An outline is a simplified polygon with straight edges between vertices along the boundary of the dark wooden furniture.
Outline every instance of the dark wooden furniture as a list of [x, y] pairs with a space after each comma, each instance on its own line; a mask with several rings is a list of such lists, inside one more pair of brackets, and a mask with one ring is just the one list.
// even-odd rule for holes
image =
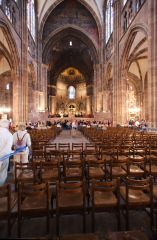
[[59, 160], [55, 160], [51, 162], [40, 162], [40, 183], [47, 182], [47, 181], [52, 182], [56, 182], [56, 180], [60, 181], [60, 162]]
[[0, 219], [3, 220], [7, 220], [8, 224], [8, 237], [12, 236], [11, 235], [11, 226], [12, 228], [11, 219], [11, 212], [18, 200], [17, 193], [11, 193], [11, 184], [7, 184], [9, 185], [6, 185], [2, 187], [0, 187]]
[[[43, 216], [44, 218], [46, 215], [47, 227], [47, 235], [49, 232], [49, 222], [50, 214], [49, 210], [50, 206], [50, 195], [49, 182], [47, 182], [40, 185], [30, 186], [21, 185], [23, 184], [19, 183], [18, 186], [18, 237], [21, 238], [21, 228], [22, 222], [21, 224], [22, 218], [27, 218]], [[24, 201], [23, 199], [24, 197]]]
[[118, 224], [118, 230], [120, 230], [120, 178], [117, 178], [116, 180], [109, 182], [101, 182], [94, 180], [92, 180], [92, 188], [89, 189], [89, 194], [91, 199], [92, 205], [92, 232], [96, 231], [95, 230], [95, 212], [106, 211], [111, 211], [116, 210], [117, 214]]
[[85, 234], [86, 230], [86, 182], [84, 179], [83, 181], [76, 183], [71, 183], [69, 184], [56, 182], [56, 233], [58, 237], [59, 235], [59, 215], [63, 214], [67, 214], [82, 213], [83, 215], [83, 231]]
[[[17, 191], [17, 185], [19, 182], [24, 183], [31, 183], [35, 185], [37, 181], [38, 183], [39, 181], [38, 182], [39, 179], [39, 169], [36, 169], [36, 165], [37, 166], [35, 162], [25, 163], [21, 163], [15, 162], [15, 191]], [[20, 173], [18, 176], [18, 171], [20, 171]]]
[[64, 160], [64, 182], [71, 181], [83, 181], [84, 175], [84, 161], [80, 160]]
[[[126, 230], [129, 230], [129, 218], [130, 210], [141, 209], [150, 208], [150, 213], [149, 215], [151, 219], [151, 228], [152, 228], [154, 224], [153, 217], [153, 188], [152, 179], [151, 175], [148, 179], [144, 180], [137, 180], [129, 179], [127, 176], [126, 181], [126, 186], [121, 186], [120, 189], [120, 194], [123, 200], [125, 201], [126, 205], [126, 215], [125, 213], [126, 221]], [[147, 191], [145, 190], [149, 191], [150, 197], [145, 194], [144, 191]]]

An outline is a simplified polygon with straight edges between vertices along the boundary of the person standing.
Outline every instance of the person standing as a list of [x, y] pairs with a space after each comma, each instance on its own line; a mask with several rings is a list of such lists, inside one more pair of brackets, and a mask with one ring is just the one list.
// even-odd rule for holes
[[[22, 140], [24, 141], [24, 145], [27, 146], [26, 149], [23, 150], [25, 151], [19, 152], [16, 154], [14, 156], [13, 173], [15, 177], [15, 161], [21, 163], [19, 162], [26, 163], [28, 162], [28, 157], [30, 153], [31, 140], [30, 137], [29, 132], [28, 134], [26, 128], [25, 124], [21, 124], [20, 123], [18, 132], [14, 133], [13, 136], [13, 142], [14, 146], [16, 145], [16, 141], [18, 140]], [[20, 171], [19, 169], [17, 172], [17, 175], [19, 175]], [[15, 149], [16, 151], [16, 148]]]
[[72, 137], [76, 137], [76, 128], [75, 119], [72, 123]]
[[[11, 150], [13, 142], [13, 137], [11, 133], [10, 133], [8, 129], [9, 127], [9, 121], [7, 120], [2, 120], [4, 119], [0, 120], [0, 159], [7, 155], [11, 153]], [[4, 186], [7, 176], [9, 161], [9, 157], [2, 162], [0, 162], [0, 187], [3, 186]]]

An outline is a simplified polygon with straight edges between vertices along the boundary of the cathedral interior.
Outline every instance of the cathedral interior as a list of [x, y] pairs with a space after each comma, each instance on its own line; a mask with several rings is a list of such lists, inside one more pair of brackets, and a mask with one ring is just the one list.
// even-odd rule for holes
[[112, 120], [114, 125], [118, 124], [123, 125], [127, 123], [130, 119], [137, 120], [145, 119], [149, 123], [149, 127], [155, 128], [157, 123], [156, 116], [156, 22], [156, 1], [150, 0], [76, 0], [35, 0], [23, 1], [15, 0], [0, 0], [0, 84], [1, 88], [0, 101], [0, 116], [12, 120], [14, 124], [27, 121], [43, 121], [48, 119], [69, 118], [81, 117], [86, 118], [91, 118], [95, 120]]
[[[60, 144], [68, 145], [67, 149], [62, 151], [62, 157], [57, 155], [58, 178], [62, 185], [65, 180], [67, 159], [72, 158], [69, 152], [71, 144], [80, 144], [81, 180], [81, 184], [77, 182], [75, 186], [76, 188], [82, 184], [81, 207], [71, 205], [68, 209], [82, 211], [75, 224], [75, 217], [67, 215], [66, 221], [60, 219], [61, 233], [66, 234], [84, 233], [85, 225], [87, 225], [88, 238], [65, 238], [59, 235], [59, 211], [57, 193], [57, 187], [60, 183], [56, 181], [57, 177], [53, 178], [50, 192], [49, 182], [45, 180], [47, 189], [38, 193], [47, 195], [47, 208], [44, 208], [44, 225], [40, 217], [42, 205], [38, 212], [33, 211], [29, 214], [38, 213], [37, 219], [33, 218], [33, 224], [28, 216], [22, 231], [22, 236], [29, 238], [33, 232], [34, 240], [46, 235], [46, 226], [50, 233], [47, 239], [54, 237], [54, 240], [99, 239], [94, 235], [90, 236], [91, 230], [94, 234], [94, 224], [99, 231], [101, 239], [111, 239], [108, 229], [114, 232], [120, 229], [118, 224], [122, 223], [123, 236], [114, 239], [134, 239], [146, 240], [155, 238], [157, 196], [153, 191], [157, 190], [156, 178], [157, 174], [157, 71], [157, 0], [0, 0], [0, 119], [8, 119], [18, 128], [22, 123], [25, 129], [26, 122], [31, 122], [35, 130], [27, 129], [31, 136], [32, 148], [29, 153], [32, 161], [25, 163], [32, 165], [33, 179], [27, 178], [29, 184], [34, 184], [33, 197], [36, 193], [35, 189], [42, 181], [42, 160], [46, 162], [46, 153], [50, 153], [52, 149], [46, 149], [48, 143], [55, 148], [55, 162], [57, 152], [60, 148]], [[107, 195], [108, 206], [115, 208], [115, 198], [117, 197], [115, 209], [118, 217], [117, 221], [113, 212], [96, 214], [94, 223], [94, 192], [88, 187], [92, 186], [89, 171], [91, 161], [87, 157], [87, 148], [88, 144], [94, 146], [93, 161], [103, 161], [103, 170], [99, 168], [101, 177], [99, 184], [106, 187], [111, 185], [110, 180], [115, 180], [112, 190], [117, 191], [117, 196], [112, 191], [113, 203]], [[12, 230], [12, 238], [21, 237], [21, 223], [20, 207], [23, 203], [20, 197], [21, 180], [19, 180], [17, 199], [17, 179], [13, 174], [17, 172], [11, 169], [17, 163], [11, 158], [10, 171], [7, 175], [7, 181], [10, 185], [10, 196], [16, 196], [18, 206], [12, 214], [10, 208], [7, 214], [8, 218], [4, 219], [0, 203], [0, 216], [3, 220], [0, 224], [0, 238], [5, 238], [12, 226], [5, 223], [15, 216], [18, 220]], [[137, 166], [141, 159], [144, 174], [132, 176], [134, 181], [138, 178], [141, 185], [141, 192], [136, 192], [137, 204], [143, 207], [149, 207], [150, 211], [141, 209], [137, 212], [136, 205], [130, 221], [130, 227], [133, 231], [138, 229], [133, 237], [129, 238], [125, 230], [129, 230], [129, 201], [127, 196], [128, 206], [122, 196], [120, 202], [120, 186], [123, 196], [131, 174], [126, 171], [131, 161], [131, 155]], [[141, 129], [129, 128], [128, 124], [130, 120], [148, 122], [148, 131], [142, 132]], [[125, 170], [121, 165], [115, 178], [112, 178], [112, 160], [121, 162], [125, 161], [126, 165]], [[91, 122], [94, 126], [81, 125], [80, 131], [75, 131], [78, 126], [73, 126], [74, 120]], [[72, 124], [72, 130], [66, 129], [62, 131], [61, 125], [57, 124], [60, 120]], [[97, 121], [112, 122], [114, 127], [103, 126], [97, 127]], [[44, 153], [36, 164], [35, 160], [39, 149]], [[127, 148], [123, 151], [122, 159], [119, 159], [119, 149], [122, 145]], [[103, 160], [103, 150], [109, 146], [112, 147]], [[90, 194], [92, 204], [85, 209], [85, 203], [89, 201]], [[36, 121], [41, 122], [42, 131], [35, 125]], [[75, 200], [71, 199], [71, 204], [77, 204], [78, 199], [75, 194]], [[55, 124], [49, 128], [43, 125], [48, 122]], [[149, 187], [144, 199], [140, 195]], [[155, 168], [153, 178], [151, 165], [152, 161]], [[50, 193], [52, 197], [51, 208], [49, 213]], [[120, 214], [120, 210], [126, 211], [126, 215]], [[147, 212], [150, 216], [151, 222], [146, 218]], [[135, 149], [136, 145], [141, 146], [142, 149]], [[5, 196], [0, 190], [0, 198]], [[130, 195], [135, 203], [134, 194]], [[15, 134], [15, 128], [9, 131]], [[63, 196], [61, 204], [65, 205]], [[146, 237], [138, 238], [138, 234]], [[126, 174], [121, 177], [121, 171]], [[132, 190], [137, 190], [137, 184]], [[53, 164], [50, 156], [49, 163]], [[85, 180], [89, 181], [85, 187]], [[82, 230], [82, 217], [83, 218], [83, 232]], [[144, 236], [144, 227], [147, 231]]]

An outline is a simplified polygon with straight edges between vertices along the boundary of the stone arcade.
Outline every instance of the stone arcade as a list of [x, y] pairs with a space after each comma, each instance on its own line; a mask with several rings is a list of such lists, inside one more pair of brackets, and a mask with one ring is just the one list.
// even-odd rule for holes
[[[156, 1], [150, 0], [66, 0], [20, 0], [0, 0], [0, 111], [1, 117], [11, 118], [15, 124], [29, 120], [45, 120], [49, 117], [65, 116], [70, 117], [74, 116], [93, 117], [97, 120], [113, 120], [114, 125], [118, 124], [124, 124], [131, 118], [139, 120], [146, 119], [149, 123], [149, 127], [157, 127], [156, 109], [156, 57], [157, 53], [156, 42]], [[74, 94], [73, 98], [69, 97], [68, 92], [69, 87], [73, 87]]]

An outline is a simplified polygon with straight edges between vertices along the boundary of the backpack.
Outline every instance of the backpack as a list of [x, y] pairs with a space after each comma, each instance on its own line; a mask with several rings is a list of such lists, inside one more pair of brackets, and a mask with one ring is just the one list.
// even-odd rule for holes
[[[18, 150], [26, 146], [24, 141], [23, 138], [24, 138], [27, 133], [24, 134], [21, 140], [20, 138], [19, 140], [18, 134], [17, 132], [17, 140], [15, 142], [15, 150]], [[23, 152], [27, 149], [23, 149], [23, 150], [20, 151]]]

